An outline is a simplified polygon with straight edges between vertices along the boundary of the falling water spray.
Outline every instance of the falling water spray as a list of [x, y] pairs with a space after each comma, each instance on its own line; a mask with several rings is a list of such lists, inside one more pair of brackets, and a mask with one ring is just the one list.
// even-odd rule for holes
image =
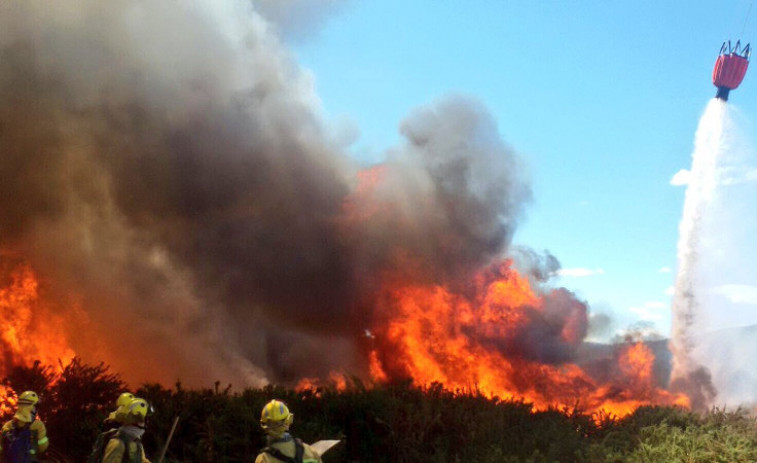
[[693, 409], [707, 408], [717, 394], [708, 370], [695, 359], [694, 355], [696, 326], [701, 322], [703, 311], [701, 306], [703, 285], [701, 259], [704, 224], [709, 216], [717, 184], [717, 168], [719, 158], [726, 148], [726, 103], [714, 98], [707, 107], [700, 121], [696, 136], [689, 181], [686, 193], [682, 218], [679, 226], [678, 265], [673, 302], [673, 324], [670, 346], [673, 353], [673, 364], [671, 376], [671, 389], [685, 393], [690, 397]]

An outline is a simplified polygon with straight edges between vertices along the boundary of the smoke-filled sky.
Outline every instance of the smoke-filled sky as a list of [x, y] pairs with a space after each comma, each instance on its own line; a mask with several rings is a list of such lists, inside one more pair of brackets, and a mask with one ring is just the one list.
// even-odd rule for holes
[[[466, 298], [478, 273], [509, 256], [544, 297], [545, 319], [537, 317], [503, 349], [546, 363], [565, 360], [586, 331], [606, 338], [636, 322], [651, 322], [665, 336], [669, 328], [669, 303], [683, 191], [670, 185], [675, 173], [689, 167], [696, 120], [713, 92], [708, 77], [717, 48], [732, 24], [721, 18], [723, 32], [697, 47], [672, 34], [653, 40], [644, 30], [698, 25], [714, 35], [703, 9], [663, 6], [657, 11], [641, 11], [632, 2], [604, 6], [486, 2], [234, 1], [148, 2], [131, 0], [58, 2], [17, 0], [0, 3], [0, 268], [7, 283], [10, 270], [26, 263], [38, 274], [43, 292], [35, 316], [61, 316], [60, 331], [72, 348], [94, 359], [105, 358], [129, 380], [183, 381], [200, 385], [215, 377], [251, 385], [326, 375], [333, 368], [365, 373], [367, 347], [386, 314], [380, 311], [387, 284], [445, 286]], [[743, 277], [716, 286], [729, 298], [752, 287]], [[732, 102], [749, 101], [749, 75], [743, 89], [732, 92]], [[745, 314], [753, 300], [740, 300]], [[543, 342], [532, 346], [535, 332]]]
[[[9, 2], [1, 6], [0, 157], [0, 248], [4, 270], [28, 265], [39, 276], [41, 296], [33, 311], [35, 325], [43, 325], [51, 314], [64, 317], [59, 336], [88, 361], [105, 359], [129, 379], [199, 383], [215, 376], [251, 385], [326, 376], [334, 368], [359, 374], [367, 369], [364, 334], [377, 325], [376, 300], [390, 281], [400, 285], [444, 285], [464, 291], [477, 271], [509, 254], [512, 237], [532, 197], [530, 179], [519, 156], [501, 137], [495, 120], [480, 99], [453, 93], [419, 105], [398, 121], [402, 138], [376, 166], [362, 166], [326, 127], [311, 77], [281, 40], [305, 18], [290, 19], [288, 11], [269, 4], [209, 1], [150, 3], [127, 0], [106, 3], [93, 0], [75, 3]], [[568, 292], [557, 292], [544, 305], [569, 308], [576, 314], [554, 317], [561, 324], [580, 323], [571, 329], [585, 332], [585, 305]], [[517, 260], [536, 282], [544, 282], [546, 271], [537, 258]], [[3, 276], [5, 282], [13, 280], [10, 269]], [[561, 329], [553, 330], [559, 345]]]
[[[314, 72], [317, 91], [337, 131], [357, 137], [349, 150], [361, 159], [382, 159], [385, 149], [399, 140], [398, 119], [419, 101], [429, 101], [452, 90], [477, 96], [489, 107], [504, 138], [522, 155], [531, 173], [534, 199], [515, 235], [515, 242], [552, 252], [562, 265], [560, 282], [588, 301], [597, 322], [607, 314], [605, 329], [595, 331], [606, 337], [635, 324], [670, 335], [670, 305], [676, 270], [676, 249], [685, 189], [680, 183], [684, 169], [690, 169], [697, 124], [716, 88], [711, 83], [712, 68], [721, 45], [726, 39], [750, 41], [757, 38], [757, 12], [747, 0], [727, 2], [666, 2], [524, 1], [492, 2], [488, 1], [348, 2], [314, 39], [294, 46], [300, 62]], [[721, 235], [740, 256], [712, 290], [722, 300], [710, 322], [712, 328], [757, 323], [757, 304], [754, 265], [742, 265], [756, 249], [743, 223], [738, 236]], [[748, 155], [741, 155], [736, 170], [749, 171], [757, 162], [750, 137], [757, 112], [757, 80], [752, 69], [730, 99]], [[755, 205], [743, 183], [728, 190], [742, 200], [735, 207], [753, 209]], [[724, 223], [721, 232], [735, 229]]]

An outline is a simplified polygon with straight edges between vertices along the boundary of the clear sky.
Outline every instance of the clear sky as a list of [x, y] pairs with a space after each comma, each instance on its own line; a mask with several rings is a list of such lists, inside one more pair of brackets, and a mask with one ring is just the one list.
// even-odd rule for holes
[[[312, 72], [326, 118], [341, 132], [360, 131], [349, 150], [368, 163], [380, 161], [385, 150], [399, 143], [398, 126], [411, 109], [452, 93], [462, 93], [480, 99], [497, 120], [502, 137], [526, 162], [531, 172], [534, 200], [513, 241], [555, 255], [566, 273], [556, 281], [589, 302], [592, 313], [611, 313], [618, 329], [641, 320], [652, 321], [659, 333], [670, 334], [670, 290], [675, 277], [677, 240], [685, 187], [670, 185], [675, 172], [690, 167], [694, 135], [700, 116], [716, 90], [711, 82], [712, 66], [724, 39], [751, 41], [757, 36], [757, 13], [749, 0], [688, 2], [492, 0], [352, 0], [342, 5], [316, 33], [291, 44], [297, 61]], [[757, 77], [748, 73], [742, 86], [731, 94], [730, 104], [735, 105], [748, 123], [757, 116]]]

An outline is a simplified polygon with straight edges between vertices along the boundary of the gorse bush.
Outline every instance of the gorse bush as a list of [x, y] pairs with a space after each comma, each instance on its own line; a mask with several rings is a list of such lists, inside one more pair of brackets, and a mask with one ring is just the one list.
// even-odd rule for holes
[[[285, 401], [295, 415], [292, 432], [307, 442], [330, 438], [343, 440], [324, 457], [325, 462], [382, 462], [403, 463], [426, 462], [534, 463], [571, 462], [757, 462], [757, 430], [754, 419], [742, 410], [714, 410], [702, 416], [677, 407], [643, 406], [627, 417], [584, 413], [579, 406], [536, 411], [525, 401], [489, 397], [476, 390], [450, 390], [437, 383], [419, 388], [406, 381], [367, 387], [356, 378], [342, 391], [331, 388], [297, 391], [276, 386], [238, 391], [218, 383], [209, 388], [188, 390], [177, 383], [172, 389], [156, 384], [143, 385], [136, 393], [154, 405], [155, 413], [149, 417], [144, 443], [148, 454], [156, 463], [176, 417], [179, 422], [166, 453], [165, 462], [251, 463], [265, 442], [259, 426], [260, 409], [273, 397]], [[85, 460], [102, 422], [125, 384], [104, 365], [88, 366], [76, 359], [61, 375], [53, 375], [50, 368], [36, 364], [31, 368], [15, 368], [3, 382], [17, 391], [35, 388], [42, 398], [40, 415], [46, 422], [51, 441], [50, 460], [73, 462]]]

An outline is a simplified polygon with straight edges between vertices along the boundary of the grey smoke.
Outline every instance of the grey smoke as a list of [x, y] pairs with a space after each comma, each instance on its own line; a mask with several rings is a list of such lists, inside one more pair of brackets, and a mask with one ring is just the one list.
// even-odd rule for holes
[[[378, 174], [375, 187], [367, 187], [352, 160], [324, 130], [311, 78], [299, 68], [270, 23], [282, 10], [271, 2], [242, 3], [231, 1], [160, 2], [83, 0], [76, 3], [10, 0], [0, 6], [0, 258], [28, 261], [44, 283], [44, 297], [71, 313], [61, 331], [86, 361], [106, 360], [128, 380], [206, 384], [220, 378], [247, 386], [328, 374], [334, 368], [361, 373], [365, 368], [363, 336], [374, 320], [375, 292], [387, 274], [416, 283], [449, 283], [463, 292], [472, 273], [505, 255], [531, 194], [524, 165], [499, 134], [494, 120], [483, 105], [470, 97], [451, 96], [414, 110], [399, 126], [406, 142], [388, 152], [386, 162], [372, 168]], [[561, 323], [586, 323], [586, 307], [567, 292], [557, 290], [547, 297], [546, 319], [537, 325], [557, 339]], [[559, 264], [550, 256], [527, 272], [540, 281]], [[552, 347], [532, 355], [560, 359]], [[585, 326], [576, 326], [576, 341], [585, 335]]]

